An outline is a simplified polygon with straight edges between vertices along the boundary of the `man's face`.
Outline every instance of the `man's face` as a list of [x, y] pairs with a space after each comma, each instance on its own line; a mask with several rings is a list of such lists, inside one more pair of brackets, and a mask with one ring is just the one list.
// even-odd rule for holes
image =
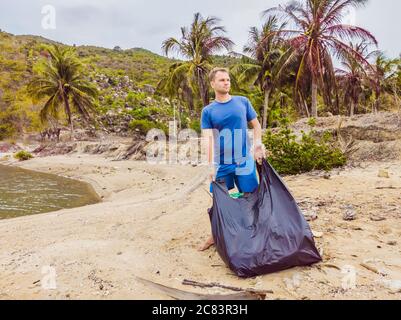
[[216, 73], [215, 78], [211, 83], [212, 88], [218, 93], [221, 94], [226, 94], [230, 92], [231, 85], [230, 81], [230, 77], [228, 73], [219, 71], [219, 72]]

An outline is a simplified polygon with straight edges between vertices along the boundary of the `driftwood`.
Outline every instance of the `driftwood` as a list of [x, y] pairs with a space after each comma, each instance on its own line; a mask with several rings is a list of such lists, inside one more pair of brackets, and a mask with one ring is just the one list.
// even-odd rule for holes
[[338, 266], [334, 264], [326, 263], [321, 265], [323, 267], [324, 267], [336, 269], [341, 271], [341, 268]]
[[387, 189], [391, 189], [395, 190], [397, 189], [401, 189], [401, 187], [399, 187], [387, 186], [388, 187], [385, 186], [381, 187], [376, 187], [376, 189], [380, 190]]
[[60, 140], [60, 138], [61, 128], [47, 128], [47, 129], [43, 131], [40, 133], [42, 142], [47, 138], [52, 141], [56, 140], [58, 143]]
[[127, 148], [127, 150], [123, 152], [119, 155], [117, 157], [114, 161], [130, 160], [131, 156], [136, 155], [136, 160], [140, 159], [146, 155], [145, 146], [146, 146], [146, 142], [142, 141], [137, 141]]
[[266, 295], [260, 294], [256, 294], [248, 292], [239, 292], [239, 293], [223, 295], [219, 294], [201, 294], [190, 292], [185, 291], [162, 285], [139, 277], [135, 277], [138, 281], [163, 293], [175, 299], [180, 300], [264, 300]]
[[382, 275], [386, 275], [386, 274], [375, 267], [367, 264], [368, 263], [360, 263], [361, 266], [377, 274]]
[[208, 288], [217, 287], [234, 291], [241, 292], [248, 292], [252, 294], [259, 294], [261, 295], [272, 294], [275, 293], [271, 290], [258, 290], [250, 288], [243, 289], [243, 288], [236, 287], [223, 285], [218, 283], [212, 283], [206, 284], [208, 283], [202, 283], [190, 280], [185, 279], [182, 283], [183, 285], [187, 285], [204, 288]]

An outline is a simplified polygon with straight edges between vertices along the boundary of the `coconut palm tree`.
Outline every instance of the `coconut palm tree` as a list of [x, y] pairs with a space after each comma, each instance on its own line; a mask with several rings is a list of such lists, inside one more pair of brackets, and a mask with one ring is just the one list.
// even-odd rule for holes
[[178, 106], [178, 120], [179, 130], [181, 130], [181, 118], [184, 108], [191, 114], [195, 111], [194, 104], [194, 96], [193, 92], [190, 87], [188, 78], [187, 78], [185, 73], [177, 74], [176, 71], [178, 66], [181, 62], [171, 64], [169, 71], [158, 83], [156, 91], [160, 94], [167, 96], [170, 100], [175, 110]]
[[371, 73], [371, 77], [374, 88], [375, 97], [375, 101], [373, 105], [373, 112], [378, 112], [379, 110], [380, 98], [384, 92], [393, 93], [394, 86], [392, 84], [397, 77], [399, 77], [399, 59], [389, 59], [381, 52], [379, 52], [376, 57], [374, 64], [374, 69]]
[[94, 105], [95, 99], [98, 93], [97, 89], [89, 82], [85, 78], [82, 72], [82, 66], [76, 57], [74, 49], [55, 46], [48, 50], [49, 56], [42, 72], [34, 77], [28, 86], [28, 91], [33, 98], [39, 100], [46, 98], [47, 100], [40, 112], [41, 122], [45, 123], [50, 115], [56, 118], [62, 105], [71, 131], [71, 139], [74, 131], [73, 125], [72, 116], [73, 111], [77, 112], [87, 121], [91, 119], [91, 113], [96, 112]]
[[244, 48], [245, 55], [235, 55], [241, 57], [241, 62], [232, 69], [237, 76], [239, 82], [247, 83], [252, 82], [253, 85], [258, 86], [264, 95], [263, 119], [262, 124], [263, 129], [267, 129], [269, 113], [269, 102], [270, 96], [276, 85], [279, 79], [277, 73], [279, 60], [283, 53], [283, 40], [277, 31], [284, 29], [284, 24], [279, 25], [277, 17], [273, 15], [269, 17], [260, 30], [256, 27], [250, 28], [249, 35], [249, 42]]
[[287, 42], [293, 49], [287, 60], [283, 65], [284, 67], [300, 57], [300, 61], [297, 74], [296, 87], [306, 71], [309, 71], [311, 78], [311, 90], [312, 94], [311, 113], [313, 117], [317, 117], [317, 107], [318, 87], [323, 91], [326, 83], [335, 84], [335, 77], [332, 56], [339, 58], [350, 55], [360, 63], [368, 65], [368, 61], [346, 42], [357, 39], [377, 44], [375, 37], [368, 31], [360, 27], [342, 24], [341, 22], [346, 10], [352, 7], [355, 8], [365, 5], [368, 0], [307, 0], [303, 1], [297, 0], [290, 3], [266, 10], [264, 14], [270, 14], [274, 12], [281, 14], [283, 19], [291, 25], [290, 29], [276, 31], [286, 38]]
[[177, 73], [178, 66], [183, 62], [176, 62], [171, 65], [168, 72], [158, 83], [156, 91], [159, 93], [169, 97], [171, 100], [175, 98], [186, 105], [189, 112], [194, 112], [194, 97], [193, 92], [190, 87], [189, 81], [187, 77], [186, 73]]
[[217, 24], [221, 21], [218, 18], [212, 17], [203, 18], [200, 13], [195, 13], [193, 21], [189, 29], [186, 27], [181, 27], [181, 39], [169, 38], [163, 42], [162, 48], [166, 55], [172, 52], [174, 52], [187, 59], [179, 63], [175, 63], [173, 73], [172, 79], [176, 79], [180, 83], [187, 82], [192, 90], [198, 94], [204, 106], [209, 104], [209, 96], [208, 73], [211, 68], [212, 62], [212, 55], [223, 49], [230, 50], [234, 43], [228, 38], [224, 36], [225, 28]]
[[[367, 68], [359, 63], [352, 55], [347, 55], [343, 57], [342, 65], [343, 69], [337, 69], [336, 72], [338, 82], [342, 90], [344, 97], [344, 105], [350, 105], [349, 114], [352, 118], [356, 109], [359, 104], [360, 97], [365, 85], [371, 85], [372, 79], [368, 76], [374, 71], [372, 67]], [[362, 42], [356, 45], [350, 44], [351, 47], [368, 61], [372, 57], [377, 54], [377, 51], [368, 52], [369, 44]]]

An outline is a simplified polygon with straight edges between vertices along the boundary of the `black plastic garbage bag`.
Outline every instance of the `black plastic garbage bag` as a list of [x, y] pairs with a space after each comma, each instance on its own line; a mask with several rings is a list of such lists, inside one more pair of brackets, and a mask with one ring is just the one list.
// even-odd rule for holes
[[228, 267], [240, 277], [251, 277], [271, 273], [298, 266], [307, 266], [322, 261], [321, 256], [316, 248], [312, 232], [308, 224], [290, 192], [281, 178], [267, 160], [263, 160], [262, 166], [257, 164], [260, 183], [258, 189], [248, 197], [236, 199], [231, 198], [224, 182], [220, 181], [213, 182], [213, 205], [209, 212], [216, 248], [219, 254]]

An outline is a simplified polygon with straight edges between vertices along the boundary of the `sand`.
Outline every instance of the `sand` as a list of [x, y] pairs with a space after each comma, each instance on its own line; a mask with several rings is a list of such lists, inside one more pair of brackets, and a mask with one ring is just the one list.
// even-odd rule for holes
[[[239, 287], [273, 291], [266, 299], [401, 299], [401, 161], [363, 163], [359, 166], [332, 171], [329, 178], [318, 172], [288, 177], [284, 180], [306, 215], [317, 214], [317, 219], [309, 223], [317, 236], [316, 243], [324, 258], [322, 263], [309, 267], [292, 269], [250, 279], [239, 279], [223, 264], [214, 247], [205, 252], [198, 252], [197, 248], [205, 241], [210, 231], [207, 209], [212, 203], [208, 190], [207, 171], [202, 166], [161, 165], [157, 166], [137, 161], [116, 162], [96, 155], [75, 154], [32, 159], [25, 162], [1, 162], [43, 172], [52, 173], [85, 181], [92, 185], [103, 201], [95, 205], [0, 221], [0, 299], [172, 299], [136, 280], [137, 276], [171, 287], [204, 294], [233, 293], [227, 290], [210, 288], [206, 289], [185, 286], [180, 283], [185, 279], [208, 283], [212, 282]], [[342, 220], [347, 205], [353, 205], [357, 218], [352, 221]], [[380, 170], [388, 172], [389, 178], [377, 176]]]

